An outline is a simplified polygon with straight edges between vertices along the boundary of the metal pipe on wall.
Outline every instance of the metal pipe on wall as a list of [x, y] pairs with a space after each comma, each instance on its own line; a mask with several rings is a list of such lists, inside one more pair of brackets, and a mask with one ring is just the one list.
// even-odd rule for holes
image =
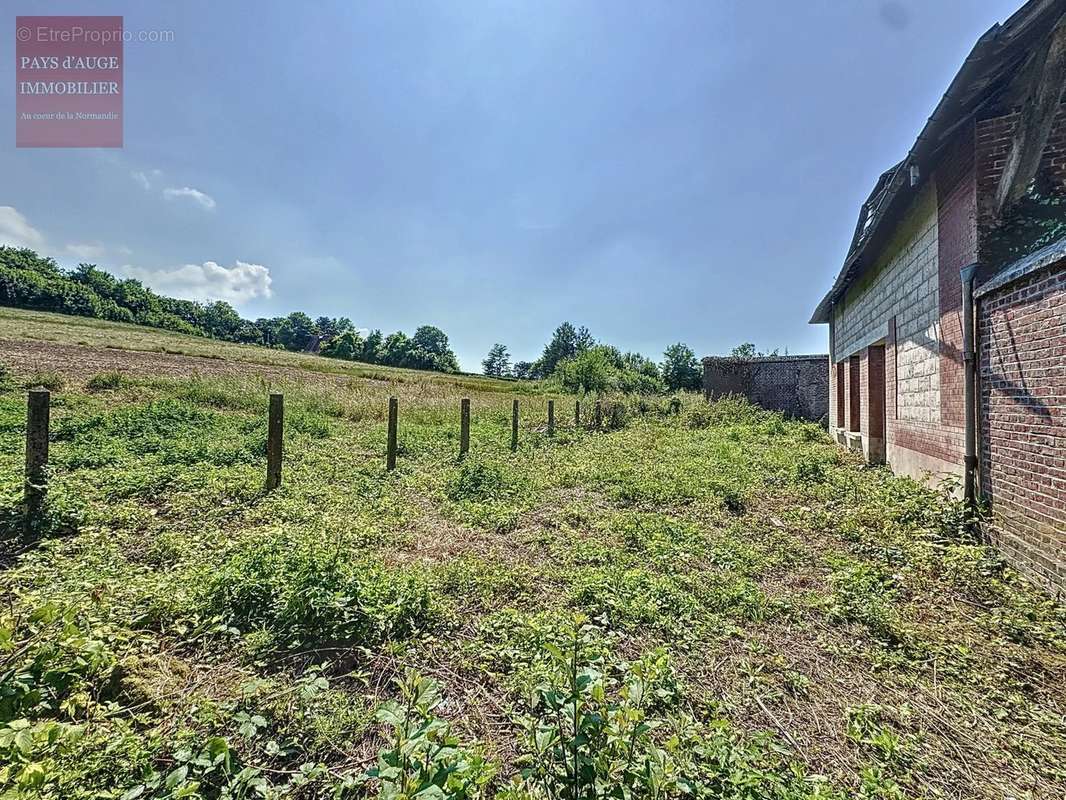
[[965, 428], [964, 497], [967, 504], [972, 507], [976, 498], [977, 444], [976, 419], [976, 336], [974, 325], [974, 308], [973, 287], [977, 264], [972, 264], [961, 269], [963, 329]]

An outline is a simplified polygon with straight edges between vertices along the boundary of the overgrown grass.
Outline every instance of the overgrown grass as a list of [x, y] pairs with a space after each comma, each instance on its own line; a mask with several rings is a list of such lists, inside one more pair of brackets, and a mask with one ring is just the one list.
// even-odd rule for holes
[[[106, 372], [60, 385], [53, 397], [51, 501], [44, 522], [28, 536], [19, 509], [27, 373], [5, 375], [0, 394], [0, 521], [8, 541], [0, 633], [0, 793], [9, 798], [184, 797], [494, 797], [507, 798], [680, 797], [736, 798], [1057, 797], [1066, 794], [1066, 642], [1063, 608], [1016, 576], [991, 549], [966, 535], [962, 508], [948, 495], [858, 464], [812, 425], [787, 421], [731, 398], [707, 407], [696, 397], [628, 403], [616, 431], [575, 428], [558, 397], [556, 435], [545, 432], [546, 396], [524, 397], [520, 448], [510, 453], [510, 395], [440, 382], [320, 381], [320, 375], [156, 377]], [[281, 389], [286, 393], [285, 468], [280, 490], [263, 492], [266, 394]], [[400, 468], [384, 470], [385, 399], [401, 396]], [[458, 460], [458, 397], [473, 397], [471, 453]]]

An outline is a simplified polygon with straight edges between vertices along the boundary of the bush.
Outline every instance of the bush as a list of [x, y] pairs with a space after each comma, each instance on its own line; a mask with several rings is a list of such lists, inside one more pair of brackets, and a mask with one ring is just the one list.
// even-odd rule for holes
[[39, 387], [43, 387], [51, 392], [59, 392], [65, 385], [65, 379], [61, 374], [55, 371], [50, 370], [32, 373], [25, 381], [23, 385], [25, 389], [31, 389]]
[[270, 540], [244, 546], [213, 574], [206, 583], [201, 603], [213, 614], [221, 615], [228, 623], [244, 633], [260, 630], [270, 631], [275, 644], [293, 648], [321, 642], [341, 642], [355, 646], [375, 645], [392, 638], [404, 638], [430, 621], [433, 617], [427, 585], [415, 574], [400, 575], [376, 564], [352, 562], [342, 557], [340, 550], [329, 552], [307, 546], [293, 548]]
[[92, 392], [110, 390], [121, 388], [127, 382], [125, 377], [121, 374], [117, 372], [104, 372], [95, 374], [87, 383], [86, 387], [88, 391]]
[[480, 796], [481, 790], [494, 774], [481, 756], [465, 751], [451, 732], [449, 724], [437, 715], [443, 699], [437, 684], [409, 669], [404, 677], [395, 681], [400, 693], [400, 700], [383, 704], [376, 718], [389, 728], [388, 744], [379, 754], [376, 766], [363, 775], [349, 782], [345, 789], [358, 789], [367, 785], [375, 787], [380, 798], [422, 797], [440, 800], [466, 800]]
[[576, 394], [603, 394], [613, 388], [617, 373], [602, 348], [594, 348], [562, 361], [557, 368], [555, 374], [566, 391]]
[[720, 426], [733, 425], [754, 426], [779, 416], [766, 411], [753, 404], [745, 398], [737, 395], [727, 395], [704, 404], [696, 404], [689, 407], [683, 415], [684, 424], [689, 428], [698, 429]]
[[449, 482], [446, 491], [447, 496], [454, 501], [484, 501], [498, 498], [510, 488], [502, 470], [498, 466], [478, 460], [466, 460]]

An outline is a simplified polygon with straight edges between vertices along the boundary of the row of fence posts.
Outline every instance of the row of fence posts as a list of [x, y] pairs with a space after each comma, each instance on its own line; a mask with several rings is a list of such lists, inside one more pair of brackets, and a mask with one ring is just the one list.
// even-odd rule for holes
[[[27, 528], [31, 528], [41, 514], [47, 493], [47, 475], [49, 448], [50, 392], [42, 387], [28, 391], [24, 496]], [[284, 396], [279, 393], [271, 393], [269, 399], [268, 413], [267, 458], [265, 489], [272, 490], [280, 486], [282, 479], [284, 414]], [[392, 396], [388, 402], [386, 469], [391, 472], [397, 465], [398, 399]], [[460, 434], [459, 457], [464, 458], [470, 450], [470, 399], [462, 398], [460, 405]], [[516, 452], [519, 445], [519, 400], [514, 398], [512, 405], [510, 448]], [[555, 432], [555, 400], [547, 400], [547, 435], [552, 436]], [[602, 426], [603, 411], [601, 402], [594, 403], [593, 426], [598, 429]], [[575, 429], [581, 425], [581, 401], [575, 401], [574, 417]]]
[[[390, 471], [396, 468], [398, 421], [398, 400], [394, 397], [389, 399], [388, 426], [386, 457], [386, 468]], [[470, 450], [470, 400], [464, 397], [460, 402], [460, 432], [459, 455], [460, 459], [464, 458]], [[520, 404], [518, 399], [513, 399], [512, 404], [510, 449], [517, 452], [519, 445]], [[555, 432], [555, 400], [547, 400], [547, 434], [552, 437]], [[595, 423], [598, 428], [602, 421], [602, 404], [597, 401], [595, 405]], [[575, 401], [575, 427], [579, 427], [581, 418], [580, 401]]]

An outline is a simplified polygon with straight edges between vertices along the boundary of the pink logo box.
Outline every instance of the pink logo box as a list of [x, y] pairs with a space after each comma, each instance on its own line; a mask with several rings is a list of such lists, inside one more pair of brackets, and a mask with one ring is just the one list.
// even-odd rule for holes
[[16, 20], [16, 147], [121, 147], [123, 143], [123, 16], [18, 16]]

